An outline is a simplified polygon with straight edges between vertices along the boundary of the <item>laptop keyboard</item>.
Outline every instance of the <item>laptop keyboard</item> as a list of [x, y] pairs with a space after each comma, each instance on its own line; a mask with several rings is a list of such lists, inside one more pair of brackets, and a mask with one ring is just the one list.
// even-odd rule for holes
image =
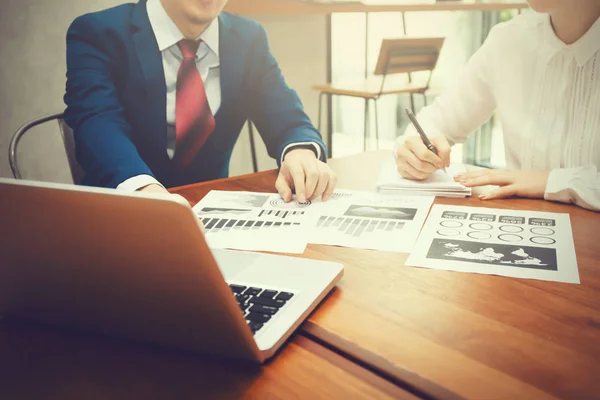
[[255, 287], [251, 287], [234, 284], [229, 284], [235, 298], [243, 313], [246, 321], [254, 335], [295, 295], [293, 293]]

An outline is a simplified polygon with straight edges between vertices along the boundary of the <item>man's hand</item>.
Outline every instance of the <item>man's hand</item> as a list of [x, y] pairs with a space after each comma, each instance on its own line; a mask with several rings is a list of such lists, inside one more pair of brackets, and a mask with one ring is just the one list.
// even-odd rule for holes
[[500, 188], [488, 194], [479, 197], [483, 200], [499, 199], [514, 196], [533, 198], [544, 198], [547, 183], [550, 171], [520, 171], [498, 170], [481, 170], [455, 176], [455, 180], [465, 186], [470, 187], [493, 185], [501, 186]]
[[427, 178], [437, 170], [442, 169], [449, 166], [451, 149], [447, 139], [443, 136], [434, 136], [429, 139], [438, 152], [439, 156], [437, 156], [425, 146], [420, 136], [407, 138], [403, 145], [397, 148], [397, 169], [401, 176], [407, 179], [416, 180], [423, 180]]
[[[189, 206], [191, 206], [188, 200], [182, 196], [178, 194], [172, 194], [163, 187], [157, 184], [152, 184], [139, 189], [138, 191], [146, 193], [162, 194], [163, 195], [175, 196], [180, 199], [183, 199], [185, 203]], [[200, 228], [203, 233], [205, 233], [205, 229], [203, 224], [198, 217], [197, 221]]]
[[301, 203], [322, 196], [322, 200], [325, 201], [329, 199], [333, 193], [337, 181], [337, 177], [327, 164], [317, 159], [314, 152], [309, 149], [295, 149], [288, 152], [285, 156], [275, 185], [278, 192], [285, 202], [290, 202], [292, 199], [292, 190], [295, 190], [297, 201]]

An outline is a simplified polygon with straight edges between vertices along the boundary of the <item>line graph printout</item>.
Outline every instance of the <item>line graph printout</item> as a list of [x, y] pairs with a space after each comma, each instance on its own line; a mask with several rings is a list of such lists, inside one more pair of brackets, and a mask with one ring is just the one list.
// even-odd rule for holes
[[413, 251], [405, 265], [438, 269], [488, 274], [571, 283], [579, 283], [579, 276], [569, 214], [562, 214], [526, 211], [436, 205], [432, 209]]

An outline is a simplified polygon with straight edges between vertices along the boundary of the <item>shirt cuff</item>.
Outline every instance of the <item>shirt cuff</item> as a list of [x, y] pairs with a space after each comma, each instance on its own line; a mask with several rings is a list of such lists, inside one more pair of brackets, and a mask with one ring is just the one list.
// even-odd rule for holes
[[295, 143], [292, 143], [286, 146], [283, 151], [282, 154], [281, 159], [281, 163], [283, 163], [286, 154], [290, 151], [297, 147], [308, 146], [313, 146], [314, 148], [315, 154], [318, 160], [322, 159], [321, 158], [321, 147], [315, 142], [299, 142]]
[[118, 190], [122, 190], [130, 192], [134, 192], [142, 188], [152, 184], [155, 184], [165, 187], [159, 183], [155, 178], [149, 175], [137, 175], [126, 180], [119, 184], [117, 187]]
[[576, 200], [576, 195], [572, 187], [571, 181], [574, 173], [578, 168], [561, 168], [559, 169], [555, 169], [550, 172], [547, 183], [544, 196], [545, 200], [554, 201], [565, 203], [574, 203]]

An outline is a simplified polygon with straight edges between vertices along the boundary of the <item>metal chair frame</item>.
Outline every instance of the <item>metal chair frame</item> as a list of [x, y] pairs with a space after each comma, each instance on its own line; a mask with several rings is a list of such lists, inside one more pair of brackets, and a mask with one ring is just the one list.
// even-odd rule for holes
[[[385, 66], [379, 91], [374, 97], [366, 97], [358, 95], [346, 94], [341, 95], [329, 93], [321, 91], [319, 94], [318, 111], [318, 129], [321, 130], [322, 116], [322, 109], [323, 97], [327, 96], [331, 97], [336, 96], [354, 97], [363, 98], [365, 103], [364, 112], [364, 138], [363, 147], [366, 152], [367, 146], [367, 140], [370, 135], [370, 101], [373, 101], [374, 108], [376, 145], [379, 149], [379, 129], [378, 108], [377, 103], [379, 99], [383, 94], [384, 88], [390, 65], [390, 60], [394, 53], [389, 51], [384, 54]], [[410, 97], [411, 110], [416, 113], [414, 97], [416, 93], [422, 95], [424, 106], [427, 106], [427, 91], [429, 88], [435, 66], [435, 63], [429, 71], [428, 78], [423, 90], [418, 92], [412, 92], [408, 93]], [[329, 132], [328, 148], [331, 156], [332, 150], [332, 132]], [[412, 77], [411, 72], [407, 72], [408, 82], [412, 82]], [[440, 52], [439, 48], [435, 53], [435, 57], [436, 63]]]

